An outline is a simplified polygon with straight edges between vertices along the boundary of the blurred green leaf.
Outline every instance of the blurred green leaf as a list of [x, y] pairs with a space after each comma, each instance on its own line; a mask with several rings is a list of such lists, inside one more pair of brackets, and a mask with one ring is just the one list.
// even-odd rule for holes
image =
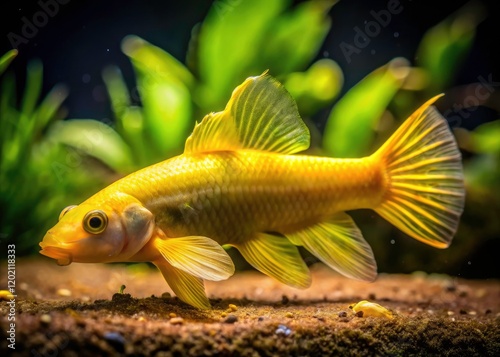
[[42, 130], [47, 127], [50, 121], [55, 117], [57, 112], [66, 98], [68, 97], [69, 92], [66, 86], [62, 85], [56, 85], [47, 95], [42, 101], [39, 106], [36, 110], [34, 114], [35, 130], [36, 135], [40, 135]]
[[484, 155], [479, 155], [471, 159], [464, 168], [466, 183], [469, 193], [484, 195], [494, 199], [498, 202], [500, 199], [500, 182], [499, 178], [500, 174], [500, 162], [498, 155], [490, 154], [482, 154]]
[[133, 166], [131, 150], [119, 135], [109, 126], [101, 122], [90, 119], [73, 119], [56, 123], [52, 126], [49, 134], [49, 138], [54, 141], [77, 149], [77, 151], [96, 158], [100, 160], [118, 173], [128, 173]]
[[35, 106], [40, 96], [42, 84], [43, 71], [43, 67], [40, 61], [36, 60], [28, 64], [26, 84], [25, 90], [21, 106], [22, 120], [22, 126], [26, 123], [27, 118], [33, 113]]
[[120, 124], [121, 118], [126, 110], [130, 105], [130, 95], [127, 89], [126, 85], [119, 68], [112, 66], [104, 69], [102, 74], [103, 80], [105, 84], [108, 91], [111, 102], [112, 108], [115, 115], [115, 119], [117, 120], [117, 131], [120, 132], [121, 128]]
[[292, 72], [302, 70], [314, 58], [321, 46], [330, 28], [331, 22], [327, 16], [328, 12], [336, 1], [314, 0], [299, 4], [289, 11], [276, 18], [270, 25], [265, 38], [265, 46], [260, 46], [261, 51], [255, 61], [262, 64], [268, 68], [274, 76], [278, 76]]
[[284, 11], [289, 4], [289, 0], [255, 0], [249, 1], [242, 0], [238, 1], [216, 1], [211, 8], [200, 29], [198, 40], [199, 46], [197, 50], [200, 81], [203, 86], [199, 98], [201, 105], [209, 110], [222, 110], [232, 90], [247, 76], [261, 74], [252, 72], [252, 66], [261, 54], [261, 44], [267, 33], [269, 24], [273, 22], [278, 15]]
[[159, 78], [154, 76], [154, 73], [150, 73], [147, 69], [143, 68], [138, 70], [138, 81], [143, 107], [144, 119], [144, 128], [148, 137], [152, 139], [152, 143], [157, 149], [156, 153], [160, 155], [152, 159], [151, 163], [166, 158], [167, 153], [170, 155], [180, 153], [182, 150], [183, 144], [187, 136], [187, 132], [191, 125], [191, 98], [189, 90], [179, 81], [174, 78]]
[[[168, 156], [180, 152], [187, 135], [188, 129], [191, 125], [192, 105], [189, 87], [193, 79], [189, 71], [165, 52], [143, 40], [134, 37], [124, 41], [124, 50], [131, 59], [137, 74], [137, 81], [143, 107], [144, 122], [143, 126], [145, 137], [149, 145], [151, 155], [148, 164], [164, 159]], [[126, 43], [133, 40], [133, 45]]]
[[7, 153], [12, 150], [10, 143], [14, 138], [14, 132], [18, 122], [18, 114], [16, 110], [12, 108], [12, 103], [15, 102], [15, 97], [16, 89], [13, 75], [10, 73], [3, 77], [1, 85], [0, 106], [0, 156], [3, 160], [0, 160], [0, 168], [7, 164], [7, 158], [11, 155]]
[[132, 149], [132, 153], [135, 159], [135, 167], [140, 168], [144, 167], [151, 163], [152, 159], [149, 154], [151, 150], [147, 146], [152, 144], [146, 140], [144, 130], [144, 121], [142, 108], [135, 106], [129, 106], [124, 112], [120, 120], [122, 129], [121, 134], [123, 138]]
[[139, 37], [130, 35], [124, 38], [122, 42], [122, 51], [131, 58], [136, 66], [143, 66], [156, 76], [160, 76], [164, 78], [173, 77], [183, 83], [185, 86], [190, 87], [194, 84], [194, 78], [190, 71], [180, 62], [167, 52], [153, 45]]
[[483, 17], [483, 7], [477, 3], [469, 3], [458, 11], [427, 31], [422, 40], [418, 48], [416, 60], [418, 65], [427, 70], [431, 79], [429, 91], [434, 93], [443, 91], [450, 82], [457, 68], [470, 49], [475, 35], [475, 29]]
[[2, 74], [6, 69], [14, 58], [17, 56], [18, 52], [18, 50], [16, 49], [12, 49], [4, 54], [1, 58], [0, 56], [0, 74]]
[[500, 119], [492, 122], [486, 123], [479, 126], [471, 133], [471, 137], [473, 148], [478, 153], [500, 154]]
[[366, 155], [371, 146], [373, 138], [373, 130], [377, 122], [398, 90], [403, 84], [410, 71], [408, 60], [397, 58], [369, 74], [344, 95], [334, 106], [329, 116], [326, 126], [323, 139], [323, 147], [328, 154], [337, 157], [360, 157]]
[[320, 109], [330, 104], [340, 92], [343, 84], [343, 72], [335, 61], [328, 59], [323, 59], [316, 62], [305, 72], [294, 72], [286, 76], [284, 84], [287, 89], [296, 101], [300, 111], [303, 116], [308, 116], [312, 115]]

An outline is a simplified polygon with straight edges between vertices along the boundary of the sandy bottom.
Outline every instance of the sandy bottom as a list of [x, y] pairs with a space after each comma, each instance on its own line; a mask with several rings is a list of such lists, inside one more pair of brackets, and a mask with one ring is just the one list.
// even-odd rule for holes
[[[183, 355], [304, 356], [334, 355], [351, 356], [379, 355], [500, 356], [500, 282], [463, 280], [447, 276], [418, 273], [411, 275], [380, 275], [375, 283], [363, 283], [344, 278], [321, 265], [312, 266], [313, 284], [309, 289], [297, 291], [257, 272], [238, 273], [227, 281], [205, 283], [213, 308], [208, 311], [197, 310], [179, 301], [156, 270], [144, 264], [133, 265], [75, 264], [61, 268], [49, 259], [18, 260], [16, 265], [15, 350], [8, 347], [9, 301], [0, 301], [1, 328], [0, 356], [78, 356], [131, 355], [179, 356]], [[348, 306], [361, 300], [368, 300], [384, 306], [394, 314], [393, 318], [358, 316]], [[0, 277], [0, 289], [6, 288], [6, 273]], [[123, 294], [119, 293], [121, 285], [127, 285]]]

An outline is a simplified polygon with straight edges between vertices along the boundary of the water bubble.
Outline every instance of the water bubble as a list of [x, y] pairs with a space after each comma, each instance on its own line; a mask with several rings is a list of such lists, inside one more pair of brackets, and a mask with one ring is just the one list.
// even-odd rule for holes
[[87, 73], [83, 75], [82, 78], [82, 82], [87, 84], [88, 83], [90, 82], [91, 78], [91, 76]]
[[371, 52], [372, 55], [376, 54], [376, 50], [372, 49]]
[[468, 265], [471, 265], [472, 264], [471, 261], [468, 261]]
[[390, 242], [391, 244], [395, 244], [395, 240], [393, 238]]
[[394, 37], [397, 38], [399, 37], [399, 32], [394, 32]]
[[328, 51], [324, 51], [323, 54], [324, 57], [328, 57], [329, 56], [329, 52]]

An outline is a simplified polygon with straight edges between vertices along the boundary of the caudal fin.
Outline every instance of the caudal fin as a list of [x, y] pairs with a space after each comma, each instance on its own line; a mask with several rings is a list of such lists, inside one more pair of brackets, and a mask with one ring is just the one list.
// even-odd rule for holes
[[465, 196], [461, 156], [454, 138], [445, 119], [431, 106], [441, 95], [429, 100], [410, 116], [379, 150], [374, 154], [374, 158], [384, 167], [387, 181], [387, 189], [383, 202], [374, 210], [402, 231], [416, 239], [438, 248], [448, 247], [457, 229], [460, 216], [463, 210]]

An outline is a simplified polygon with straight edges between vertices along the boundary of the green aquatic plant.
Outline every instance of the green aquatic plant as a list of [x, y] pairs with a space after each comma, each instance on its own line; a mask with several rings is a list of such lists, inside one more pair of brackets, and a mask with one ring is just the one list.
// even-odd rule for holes
[[[62, 207], [77, 199], [81, 190], [88, 190], [96, 187], [96, 182], [101, 181], [96, 177], [92, 177], [87, 170], [82, 170], [73, 160], [75, 151], [67, 150], [55, 143], [50, 141], [45, 133], [54, 121], [61, 119], [63, 115], [60, 111], [61, 104], [68, 95], [67, 89], [62, 86], [55, 86], [44, 99], [40, 99], [42, 80], [42, 64], [36, 61], [29, 63], [25, 88], [18, 107], [16, 97], [15, 78], [9, 73], [3, 73], [17, 54], [17, 50], [12, 50], [0, 58], [1, 91], [0, 108], [0, 183], [0, 203], [4, 209], [0, 219], [1, 237], [18, 243], [16, 252], [20, 254], [33, 250], [32, 244], [38, 240], [41, 231], [48, 229]], [[63, 177], [64, 173], [59, 170], [63, 166], [73, 171], [67, 177]]]

